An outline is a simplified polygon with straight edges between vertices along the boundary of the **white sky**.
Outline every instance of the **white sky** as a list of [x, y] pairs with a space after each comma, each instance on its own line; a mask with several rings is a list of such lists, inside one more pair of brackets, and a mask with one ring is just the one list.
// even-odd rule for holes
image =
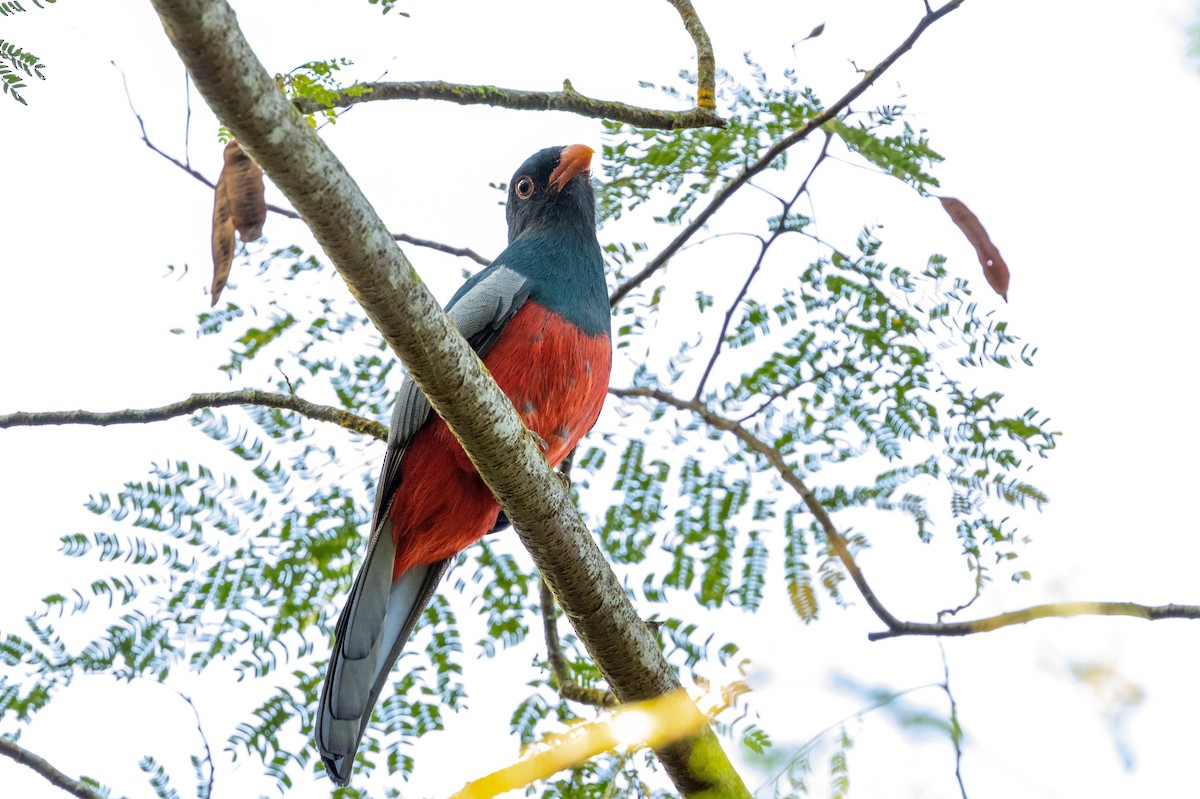
[[[1195, 490], [1200, 436], [1193, 421], [1197, 261], [1193, 247], [1199, 182], [1200, 71], [1185, 58], [1191, 3], [966, 2], [882, 79], [872, 98], [881, 103], [902, 94], [947, 161], [936, 169], [946, 194], [963, 198], [982, 219], [1014, 273], [1007, 307], [982, 286], [973, 252], [933, 202], [866, 170], [842, 167], [814, 191], [825, 236], [850, 236], [864, 220], [883, 222], [887, 260], [919, 265], [931, 251], [949, 255], [951, 270], [975, 281], [977, 299], [1040, 349], [1036, 367], [995, 376], [1019, 407], [1037, 405], [1065, 435], [1032, 478], [1053, 500], [1043, 513], [1014, 513], [1031, 543], [1021, 558], [1035, 579], [1022, 585], [995, 584], [977, 609], [982, 613], [1066, 598], [1196, 603], [1200, 534], [1186, 498]], [[143, 147], [112, 60], [119, 62], [154, 142], [179, 156], [183, 151], [183, 72], [147, 2], [63, 3], [0, 20], [0, 35], [41, 55], [50, 80], [26, 88], [29, 109], [2, 97], [4, 215], [0, 217], [0, 257], [8, 302], [0, 320], [0, 410], [147, 407], [234, 385], [215, 369], [221, 349], [168, 330], [188, 326], [208, 302], [210, 192]], [[962, 771], [971, 797], [1190, 796], [1200, 708], [1195, 630], [1187, 623], [1092, 619], [1045, 622], [945, 644], [968, 743]], [[666, 2], [400, 3], [414, 18], [382, 17], [363, 0], [334, 19], [326, 3], [239, 3], [241, 25], [269, 71], [284, 71], [313, 58], [351, 57], [362, 77], [451, 80], [553, 90], [567, 76], [586, 94], [656, 104], [637, 79], [668, 83], [695, 55]], [[486, 182], [504, 179], [534, 148], [576, 140], [599, 146], [599, 122], [567, 116], [396, 102], [359, 108], [324, 133], [393, 229], [494, 254], [504, 246], [504, 219]], [[0, 501], [8, 553], [0, 586], [0, 629], [19, 631], [40, 597], [91, 571], [55, 555], [59, 535], [97, 527], [80, 505], [90, 493], [114, 488], [196, 441], [183, 421], [150, 427], [23, 429], [0, 431]], [[833, 685], [836, 673], [898, 689], [941, 680], [941, 661], [931, 640], [865, 641], [880, 626], [860, 603], [846, 612], [827, 607], [820, 625], [800, 626], [775, 587], [761, 614], [725, 614], [760, 671], [762, 726], [781, 740], [800, 742], [863, 704]], [[920, 2], [696, 2], [723, 64], [737, 70], [747, 50], [774, 76], [791, 66], [829, 102], [856, 78], [846, 59], [872, 65], [911, 30]], [[189, 708], [164, 688], [93, 680], [65, 693], [23, 734], [22, 743], [71, 774], [86, 772], [133, 798], [151, 795], [135, 764], [145, 751], [161, 755], [186, 797], [196, 740]], [[517, 687], [497, 690], [506, 662], [524, 666], [529, 655], [521, 650], [484, 664], [491, 676], [467, 684], [473, 699], [424, 757], [411, 795], [444, 795], [515, 755], [513, 743], [500, 741]], [[877, 537], [861, 562], [879, 593], [898, 615], [922, 619], [970, 594], [949, 528], [936, 545], [923, 548], [910, 537]], [[902, 740], [878, 714], [862, 723], [850, 761], [853, 796], [956, 796], [948, 742]], [[181, 674], [172, 684], [196, 696], [218, 763], [218, 796], [272, 790], [252, 761], [227, 762], [223, 739], [251, 705], [253, 686], [206, 683]], [[1069, 677], [1071, 663], [1104, 664], [1146, 694], [1121, 731], [1135, 764], [1123, 769], [1097, 693]], [[192, 163], [214, 178], [221, 158], [211, 117], [193, 95]], [[410, 255], [439, 295], [447, 298], [460, 279], [457, 261], [411, 248]], [[59, 793], [24, 768], [0, 760], [0, 782], [12, 796], [55, 796]], [[305, 240], [300, 226], [272, 217], [265, 230], [273, 245]], [[252, 301], [252, 271], [235, 263], [232, 292]], [[329, 783], [300, 783], [295, 796], [322, 796]], [[793, 50], [790, 45], [823, 21], [827, 32]], [[447, 760], [463, 741], [470, 742], [473, 761]], [[164, 278], [167, 265], [187, 263], [187, 275]], [[925, 691], [924, 706], [943, 709], [939, 693]]]

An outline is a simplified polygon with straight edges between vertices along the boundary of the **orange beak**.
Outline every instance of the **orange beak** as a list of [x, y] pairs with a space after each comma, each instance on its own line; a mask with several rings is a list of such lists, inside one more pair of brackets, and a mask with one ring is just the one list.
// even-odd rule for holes
[[564, 188], [567, 183], [578, 175], [589, 171], [591, 159], [594, 152], [590, 147], [580, 144], [575, 144], [563, 148], [558, 165], [551, 174], [549, 178], [549, 189], [556, 192]]

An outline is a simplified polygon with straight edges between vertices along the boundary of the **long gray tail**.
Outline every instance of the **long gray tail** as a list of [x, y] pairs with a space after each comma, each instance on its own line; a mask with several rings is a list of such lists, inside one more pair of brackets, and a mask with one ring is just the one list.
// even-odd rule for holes
[[334, 646], [319, 701], [316, 723], [316, 742], [328, 774], [337, 785], [344, 786], [349, 781], [356, 752], [378, 697], [387, 683], [390, 671], [449, 564], [449, 560], [408, 570], [393, 582], [392, 575], [395, 553], [390, 524], [385, 522], [374, 533], [367, 554], [336, 627]]

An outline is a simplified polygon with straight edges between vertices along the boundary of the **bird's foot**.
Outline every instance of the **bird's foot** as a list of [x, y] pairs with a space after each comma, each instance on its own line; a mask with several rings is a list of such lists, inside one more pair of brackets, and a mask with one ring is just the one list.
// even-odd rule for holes
[[529, 435], [533, 438], [543, 456], [547, 454], [549, 447], [548, 442], [538, 434], [532, 430], [528, 430]]

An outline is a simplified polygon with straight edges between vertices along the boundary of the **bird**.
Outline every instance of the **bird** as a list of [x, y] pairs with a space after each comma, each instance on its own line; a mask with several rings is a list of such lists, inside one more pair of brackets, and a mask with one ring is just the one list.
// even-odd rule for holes
[[[506, 188], [507, 247], [489, 266], [466, 281], [444, 308], [536, 437], [550, 466], [558, 466], [596, 422], [607, 392], [612, 356], [609, 307], [602, 252], [597, 238], [595, 202], [590, 173], [593, 150], [582, 144], [540, 149], [521, 165]], [[390, 672], [453, 557], [485, 535], [508, 527], [508, 519], [451, 432], [412, 380], [407, 378], [398, 391], [374, 507], [367, 551], [336, 626], [332, 653], [319, 699], [314, 738], [330, 779], [339, 786], [348, 785], [356, 753], [374, 706], [389, 679]]]

